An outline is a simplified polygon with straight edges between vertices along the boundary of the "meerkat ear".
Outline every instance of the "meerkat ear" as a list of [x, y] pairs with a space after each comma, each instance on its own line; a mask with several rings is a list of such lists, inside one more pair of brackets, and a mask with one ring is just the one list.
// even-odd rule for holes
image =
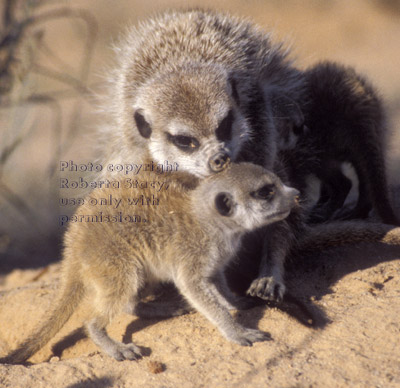
[[215, 198], [215, 204], [216, 208], [220, 215], [225, 216], [231, 216], [233, 212], [233, 208], [234, 204], [233, 198], [231, 194], [224, 192], [220, 192]]
[[146, 120], [144, 117], [143, 112], [141, 109], [139, 109], [135, 111], [134, 115], [134, 119], [139, 132], [141, 136], [147, 139], [151, 137], [152, 129], [150, 125]]

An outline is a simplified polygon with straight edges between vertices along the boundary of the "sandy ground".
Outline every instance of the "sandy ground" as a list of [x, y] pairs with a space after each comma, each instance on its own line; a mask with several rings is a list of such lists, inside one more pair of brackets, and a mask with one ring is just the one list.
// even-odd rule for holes
[[[164, 320], [140, 319], [126, 315], [118, 316], [109, 328], [109, 333], [116, 339], [128, 342], [132, 340], [143, 348], [145, 356], [139, 361], [116, 361], [101, 353], [91, 341], [84, 336], [80, 330], [85, 310], [84, 305], [51, 342], [31, 359], [34, 365], [28, 366], [0, 365], [0, 387], [9, 387], [169, 387], [400, 387], [400, 351], [398, 346], [400, 335], [400, 251], [375, 245], [356, 249], [326, 253], [317, 260], [306, 260], [303, 264], [294, 266], [288, 273], [289, 290], [308, 306], [317, 328], [308, 327], [295, 317], [309, 319], [309, 314], [296, 314], [294, 309], [283, 310], [262, 306], [235, 313], [237, 320], [250, 327], [257, 327], [270, 333], [274, 340], [245, 347], [227, 342], [205, 318], [196, 313]], [[42, 320], [58, 289], [59, 263], [42, 270], [15, 271], [8, 276], [0, 301], [1, 353], [7, 352]]]
[[[322, 252], [316, 257], [306, 257], [290, 266], [288, 273], [288, 290], [306, 305], [315, 322], [315, 328], [302, 323], [310, 316], [285, 303], [281, 308], [261, 306], [234, 314], [241, 323], [270, 332], [273, 340], [246, 348], [227, 342], [207, 320], [197, 313], [164, 320], [147, 320], [125, 315], [118, 316], [108, 329], [113, 338], [127, 342], [133, 341], [143, 348], [145, 356], [138, 362], [117, 362], [102, 354], [80, 329], [85, 315], [85, 305], [81, 307], [56, 337], [30, 360], [33, 364], [26, 366], [0, 365], [0, 387], [66, 387], [70, 388], [97, 387], [383, 387], [400, 387], [400, 249], [366, 244], [361, 247]], [[324, 58], [354, 65], [370, 77], [385, 99], [394, 135], [390, 138], [388, 159], [391, 182], [397, 186], [400, 182], [400, 82], [399, 71], [400, 11], [396, 1], [353, 1], [337, 0], [330, 3], [316, 0], [302, 1], [236, 1], [201, 2], [251, 17], [266, 28], [272, 27], [279, 38], [289, 36], [300, 67]], [[16, 269], [0, 275], [0, 357], [12, 349], [43, 320], [59, 288], [59, 263], [36, 269]], [[98, 83], [96, 76], [110, 59], [111, 53], [107, 47], [129, 21], [133, 22], [159, 9], [180, 5], [200, 5], [194, 1], [156, 1], [149, 3], [131, 1], [88, 0], [62, 3], [89, 9], [99, 22], [99, 35], [94, 61], [93, 80]], [[64, 33], [59, 32], [53, 44], [74, 53], [77, 46], [73, 41], [63, 42]], [[400, 210], [400, 194], [393, 193], [396, 205]], [[91, 119], [86, 117], [83, 128], [88, 128]], [[387, 8], [376, 3], [393, 4]], [[57, 31], [57, 25], [48, 27]]]

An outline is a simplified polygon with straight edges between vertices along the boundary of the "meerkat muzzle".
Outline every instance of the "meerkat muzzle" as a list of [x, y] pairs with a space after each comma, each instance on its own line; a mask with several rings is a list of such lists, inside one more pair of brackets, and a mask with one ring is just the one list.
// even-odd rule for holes
[[225, 169], [230, 163], [230, 159], [229, 155], [225, 152], [218, 152], [218, 153], [211, 157], [209, 161], [209, 165], [210, 169], [214, 172], [219, 172]]

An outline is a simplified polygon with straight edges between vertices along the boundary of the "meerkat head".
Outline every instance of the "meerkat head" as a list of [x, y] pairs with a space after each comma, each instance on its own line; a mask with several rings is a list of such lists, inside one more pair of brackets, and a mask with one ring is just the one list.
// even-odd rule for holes
[[132, 130], [137, 131], [137, 135], [143, 139], [142, 143], [148, 150], [151, 159], [158, 162], [170, 161], [176, 162], [181, 170], [189, 171], [199, 177], [205, 177], [222, 170], [226, 167], [230, 159], [234, 159], [249, 135], [249, 127], [245, 119], [242, 115], [235, 100], [237, 96], [234, 83], [224, 69], [215, 64], [203, 65], [184, 65], [178, 69], [161, 74], [142, 86], [138, 91], [136, 100], [132, 104]]
[[230, 164], [226, 170], [207, 179], [203, 180], [194, 193], [194, 205], [197, 211], [212, 222], [224, 224], [233, 231], [249, 231], [285, 219], [294, 207], [298, 205], [299, 192], [295, 189], [284, 185], [276, 175], [257, 165], [249, 163]]
[[270, 97], [273, 117], [278, 133], [278, 148], [281, 150], [286, 150], [293, 149], [301, 136], [308, 132], [308, 128], [305, 125], [305, 118], [298, 104], [292, 99], [280, 92], [273, 91]]

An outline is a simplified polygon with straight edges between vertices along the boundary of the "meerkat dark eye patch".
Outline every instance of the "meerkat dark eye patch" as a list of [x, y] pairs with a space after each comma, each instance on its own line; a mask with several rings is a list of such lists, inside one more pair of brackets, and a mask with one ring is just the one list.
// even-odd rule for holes
[[145, 120], [144, 116], [139, 112], [141, 111], [136, 111], [134, 114], [134, 119], [139, 132], [141, 136], [147, 139], [151, 137], [152, 129], [149, 123]]
[[256, 199], [265, 200], [270, 200], [274, 197], [276, 190], [276, 189], [275, 185], [271, 184], [267, 184], [256, 191], [250, 193], [251, 196]]
[[217, 195], [215, 199], [215, 205], [218, 212], [223, 216], [229, 216], [232, 214], [233, 210], [233, 200], [232, 196], [228, 193], [222, 192]]
[[196, 150], [199, 146], [200, 144], [196, 138], [188, 136], [182, 135], [172, 135], [168, 133], [167, 134], [167, 140], [173, 144], [180, 149], [186, 152], [192, 152]]
[[231, 139], [232, 135], [232, 126], [234, 119], [234, 117], [233, 110], [230, 110], [223, 120], [220, 123], [217, 129], [216, 130], [216, 135], [218, 140], [223, 141], [227, 141]]
[[237, 82], [235, 78], [231, 76], [229, 77], [229, 81], [231, 88], [231, 95], [233, 99], [234, 99], [238, 106], [239, 104], [240, 106], [240, 101], [239, 94], [237, 88]]
[[305, 132], [305, 125], [303, 124], [299, 125], [294, 125], [293, 128], [293, 132], [296, 136], [300, 136], [304, 134]]

